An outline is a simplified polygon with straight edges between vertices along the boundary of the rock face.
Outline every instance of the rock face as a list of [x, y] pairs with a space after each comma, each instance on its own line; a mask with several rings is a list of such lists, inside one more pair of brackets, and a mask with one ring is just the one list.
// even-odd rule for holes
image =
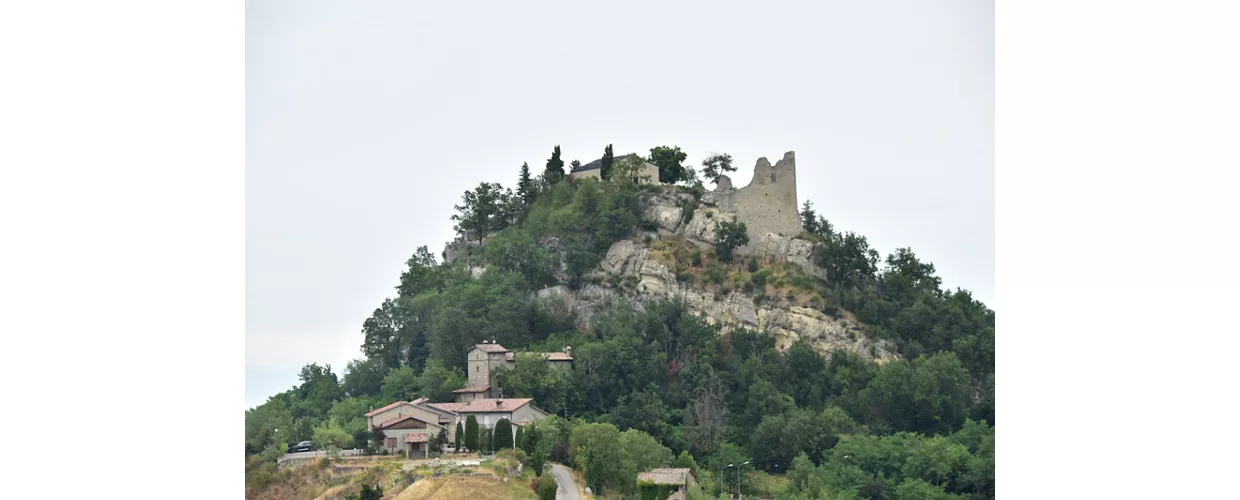
[[[586, 327], [596, 313], [609, 307], [622, 296], [639, 299], [682, 299], [687, 307], [710, 323], [722, 325], [725, 329], [744, 327], [774, 336], [778, 349], [785, 349], [799, 339], [804, 340], [825, 356], [835, 349], [854, 351], [864, 359], [881, 362], [896, 358], [884, 341], [871, 341], [861, 325], [848, 319], [834, 317], [817, 310], [776, 300], [757, 305], [745, 293], [735, 292], [717, 298], [714, 292], [681, 285], [665, 263], [650, 258], [650, 249], [640, 243], [625, 240], [614, 243], [599, 266], [604, 276], [616, 276], [635, 284], [631, 290], [618, 291], [607, 285], [587, 285], [575, 293], [563, 286], [552, 287], [538, 292], [540, 298], [560, 301], [576, 313], [580, 327]], [[766, 237], [759, 246], [764, 252], [790, 259], [803, 259], [808, 266], [809, 241]]]

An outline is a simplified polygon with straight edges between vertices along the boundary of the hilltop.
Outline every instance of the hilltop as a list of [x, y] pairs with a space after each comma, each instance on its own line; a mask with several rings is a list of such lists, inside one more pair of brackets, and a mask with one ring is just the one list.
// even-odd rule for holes
[[994, 313], [964, 290], [943, 290], [933, 266], [904, 247], [883, 258], [857, 233], [839, 230], [805, 201], [798, 206], [795, 153], [787, 152], [774, 164], [758, 158], [750, 185], [735, 189], [727, 173], [736, 170], [729, 155], [710, 155], [698, 170], [682, 165], [686, 155], [674, 147], [653, 147], [648, 155], [613, 156], [609, 145], [600, 159], [566, 169], [558, 146], [539, 174], [522, 164], [514, 190], [488, 181], [464, 193], [452, 221], [459, 237], [436, 256], [425, 246], [417, 249], [388, 299], [362, 325], [364, 359], [353, 360], [340, 378], [330, 368], [310, 363], [301, 372], [301, 385], [246, 413], [246, 452], [274, 460], [287, 444], [308, 438], [332, 446], [376, 447], [362, 413], [398, 401], [450, 401], [466, 383], [466, 353], [480, 343], [495, 343], [517, 352], [572, 352], [571, 368], [557, 372], [543, 363], [514, 363], [495, 374], [495, 384], [508, 398], [527, 398], [551, 416], [532, 425], [544, 439], [528, 446], [527, 454], [573, 465], [595, 490], [635, 493], [637, 472], [672, 465], [697, 470], [708, 495], [721, 493], [737, 476], [712, 472], [729, 464], [746, 464], [742, 488], [753, 488], [764, 474], [789, 472], [788, 495], [804, 497], [993, 498]]

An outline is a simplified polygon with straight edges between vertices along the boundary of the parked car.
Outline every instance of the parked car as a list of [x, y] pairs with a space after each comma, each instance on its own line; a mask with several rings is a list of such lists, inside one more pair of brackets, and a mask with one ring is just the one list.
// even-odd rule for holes
[[302, 441], [291, 447], [287, 451], [291, 453], [296, 452], [313, 451], [313, 445], [311, 441]]

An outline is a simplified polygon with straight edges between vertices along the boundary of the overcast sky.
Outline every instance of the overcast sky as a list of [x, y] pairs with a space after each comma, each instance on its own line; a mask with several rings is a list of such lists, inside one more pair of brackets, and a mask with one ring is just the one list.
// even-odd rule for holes
[[839, 229], [862, 233], [883, 256], [904, 245], [935, 265], [946, 286], [966, 288], [994, 309], [994, 191], [993, 186], [994, 4], [982, 1], [658, 2], [555, 2], [249, 1], [246, 8], [246, 408], [296, 384], [298, 368], [311, 362], [330, 363], [339, 375], [347, 360], [360, 357], [361, 324], [384, 298], [392, 296], [405, 260], [422, 244], [438, 254], [453, 236], [449, 217], [462, 192], [485, 180], [513, 187], [522, 161], [541, 171], [554, 145], [561, 145], [565, 160], [595, 160], [610, 142], [619, 155], [665, 144], [681, 146], [693, 167], [709, 152], [730, 152], [740, 169], [732, 178], [738, 187], [747, 184], [757, 157], [776, 161], [789, 149], [798, 153], [798, 193]]

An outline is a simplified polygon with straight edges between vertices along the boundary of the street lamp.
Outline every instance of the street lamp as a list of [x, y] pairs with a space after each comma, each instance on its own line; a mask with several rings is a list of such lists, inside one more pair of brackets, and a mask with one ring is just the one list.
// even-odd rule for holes
[[741, 491], [741, 474], [742, 466], [751, 463], [747, 461], [737, 465], [738, 481], [738, 499], [742, 499], [743, 495]]

